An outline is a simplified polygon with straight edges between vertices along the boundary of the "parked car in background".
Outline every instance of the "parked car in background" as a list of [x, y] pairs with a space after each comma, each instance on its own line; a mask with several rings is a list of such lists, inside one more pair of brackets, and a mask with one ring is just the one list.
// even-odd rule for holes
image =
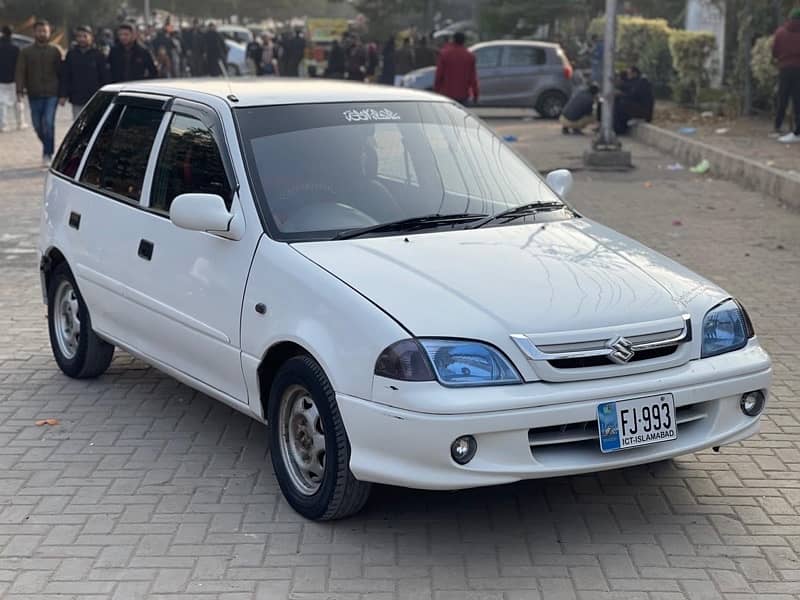
[[219, 25], [217, 28], [218, 33], [223, 36], [227, 40], [231, 40], [237, 43], [245, 45], [254, 40], [254, 35], [252, 31], [246, 27], [233, 25]]
[[[53, 355], [62, 372], [73, 378], [98, 377], [110, 366], [116, 346], [268, 426], [269, 459], [286, 501], [305, 518], [325, 520], [351, 515], [365, 504], [372, 483], [443, 490], [495, 485], [525, 479], [594, 472], [652, 462], [740, 441], [757, 433], [773, 371], [744, 308], [725, 290], [643, 245], [579, 214], [564, 201], [573, 180], [563, 169], [542, 177], [480, 120], [449, 99], [420, 91], [343, 82], [262, 78], [202, 81], [174, 79], [106, 86], [87, 104], [64, 140], [46, 179], [39, 243], [41, 282]], [[508, 491], [498, 490], [498, 505], [506, 506]]]
[[[503, 40], [480, 43], [469, 48], [476, 55], [480, 88], [480, 100], [477, 106], [496, 107], [524, 107], [533, 108], [544, 118], [558, 118], [573, 90], [573, 69], [562, 48], [557, 44], [534, 41], [515, 41]], [[434, 85], [435, 66], [409, 72], [403, 79], [403, 86], [417, 89], [432, 90]]]
[[224, 41], [227, 49], [226, 62], [226, 68], [229, 76], [234, 76], [247, 75], [251, 74], [246, 58], [246, 45], [235, 41], [226, 37]]
[[12, 43], [21, 49], [26, 47], [34, 43], [34, 39], [28, 36], [14, 33], [12, 36]]

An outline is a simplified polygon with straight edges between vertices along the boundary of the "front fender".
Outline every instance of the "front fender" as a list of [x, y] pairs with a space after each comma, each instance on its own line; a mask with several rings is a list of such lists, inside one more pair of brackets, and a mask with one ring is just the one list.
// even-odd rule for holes
[[[377, 306], [330, 273], [300, 254], [288, 244], [274, 241], [264, 235], [256, 251], [245, 292], [243, 303], [241, 334], [244, 369], [252, 406], [258, 397], [256, 369], [270, 347], [282, 342], [292, 342], [306, 349], [324, 369], [335, 391], [364, 399], [371, 399], [375, 362], [380, 352], [393, 342], [411, 336], [404, 328]], [[257, 304], [265, 304], [266, 312], [262, 315], [254, 309]]]

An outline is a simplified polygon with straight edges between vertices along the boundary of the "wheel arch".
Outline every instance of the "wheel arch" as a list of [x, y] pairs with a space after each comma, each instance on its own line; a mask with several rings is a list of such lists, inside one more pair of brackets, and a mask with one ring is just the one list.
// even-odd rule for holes
[[261, 404], [262, 414], [266, 422], [268, 412], [268, 404], [271, 388], [278, 371], [283, 364], [290, 359], [297, 356], [308, 356], [312, 358], [324, 369], [312, 352], [297, 342], [286, 340], [276, 343], [269, 347], [262, 358], [257, 370], [257, 374], [259, 390], [259, 400]]
[[542, 104], [549, 96], [555, 96], [561, 98], [565, 107], [569, 99], [569, 95], [564, 90], [554, 87], [548, 87], [540, 91], [536, 99], [534, 108], [543, 118], [558, 118], [556, 117], [543, 115], [541, 110]]
[[68, 266], [68, 262], [64, 254], [56, 246], [52, 246], [43, 253], [40, 263], [40, 271], [42, 279], [43, 294], [46, 302], [48, 292], [53, 271], [61, 264], [66, 263]]

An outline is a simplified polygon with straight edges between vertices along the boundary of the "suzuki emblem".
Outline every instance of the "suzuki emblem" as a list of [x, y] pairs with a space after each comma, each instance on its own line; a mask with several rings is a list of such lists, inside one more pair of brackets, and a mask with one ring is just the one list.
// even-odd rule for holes
[[611, 340], [607, 343], [607, 347], [612, 351], [609, 355], [610, 360], [618, 364], [626, 364], [634, 357], [633, 344], [624, 337], [620, 336]]

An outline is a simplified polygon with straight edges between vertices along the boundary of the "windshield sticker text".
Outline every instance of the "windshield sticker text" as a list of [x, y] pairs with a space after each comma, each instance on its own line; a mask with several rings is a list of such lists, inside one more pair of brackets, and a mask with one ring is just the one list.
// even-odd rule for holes
[[384, 108], [382, 109], [373, 109], [347, 110], [342, 113], [348, 122], [375, 121], [393, 121], [401, 119], [400, 115], [388, 109]]

